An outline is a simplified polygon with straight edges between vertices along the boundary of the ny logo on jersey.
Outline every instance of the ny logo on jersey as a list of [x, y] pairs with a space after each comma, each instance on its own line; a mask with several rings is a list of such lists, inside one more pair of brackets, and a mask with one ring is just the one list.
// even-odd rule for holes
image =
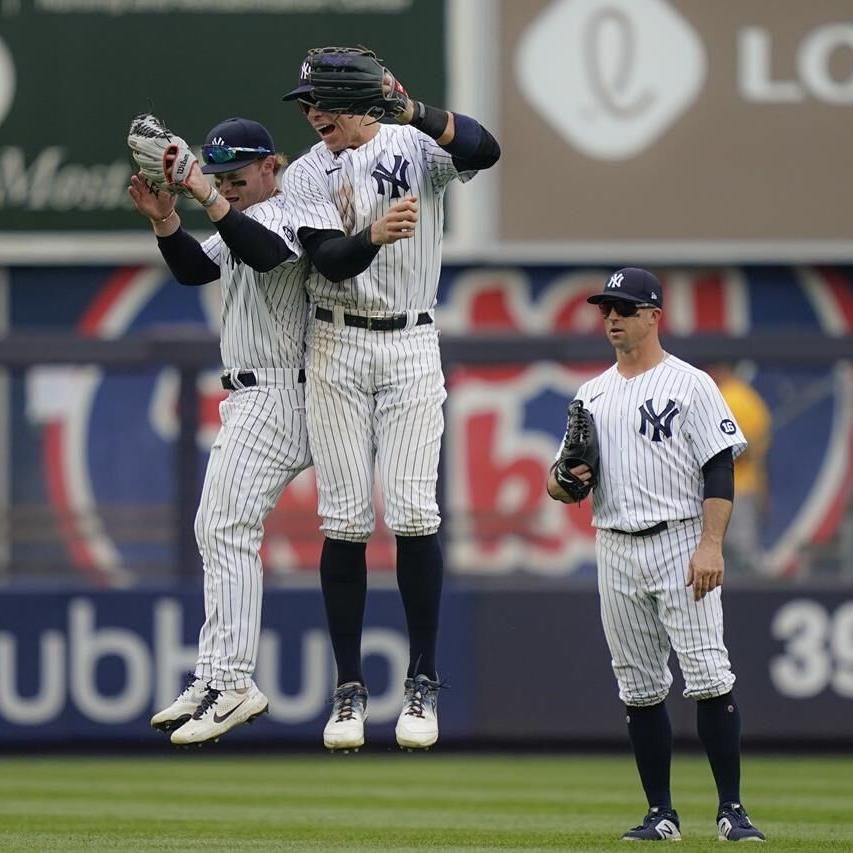
[[410, 186], [407, 179], [407, 171], [410, 163], [400, 155], [394, 155], [394, 164], [390, 172], [380, 161], [372, 174], [377, 183], [377, 191], [379, 195], [385, 196], [385, 181], [391, 189], [390, 198], [399, 198], [401, 189], [405, 192], [409, 192]]
[[672, 438], [671, 423], [679, 411], [674, 400], [669, 399], [663, 410], [659, 413], [654, 412], [653, 400], [649, 399], [639, 409], [641, 417], [641, 422], [639, 431], [642, 436], [647, 436], [647, 425], [653, 442], [659, 442], [664, 438]]
[[621, 273], [614, 273], [609, 279], [607, 284], [607, 288], [620, 288], [625, 275]]

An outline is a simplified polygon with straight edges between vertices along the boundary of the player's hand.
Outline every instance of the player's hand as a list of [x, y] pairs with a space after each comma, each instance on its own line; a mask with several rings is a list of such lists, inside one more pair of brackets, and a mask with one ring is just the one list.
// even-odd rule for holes
[[592, 471], [590, 467], [584, 464], [579, 465], [569, 469], [572, 474], [580, 479], [585, 483], [592, 479]]
[[403, 86], [386, 68], [383, 80], [383, 95], [387, 98], [395, 97], [400, 105], [399, 111], [395, 115], [396, 121], [401, 124], [408, 124], [414, 116], [414, 104]]
[[407, 197], [392, 206], [384, 216], [372, 224], [370, 234], [371, 242], [375, 245], [391, 244], [403, 239], [408, 239], [414, 236], [418, 215], [418, 201], [413, 197]]
[[128, 192], [133, 203], [137, 210], [144, 216], [155, 222], [165, 219], [175, 208], [175, 197], [170, 193], [163, 190], [158, 191], [145, 181], [141, 171], [131, 177]]
[[690, 559], [686, 587], [693, 586], [694, 601], [700, 601], [708, 592], [723, 584], [724, 570], [724, 561], [721, 548], [712, 544], [701, 541]]
[[203, 174], [197, 162], [190, 166], [189, 172], [180, 185], [186, 188], [199, 203], [205, 201], [209, 195], [211, 190], [211, 183], [207, 176]]
[[[549, 475], [547, 489], [548, 493], [551, 497], [564, 503], [575, 503], [574, 499], [565, 491], [555, 477], [553, 467]], [[579, 478], [584, 484], [591, 480], [593, 475], [590, 467], [585, 464], [581, 464], [570, 468], [569, 470], [571, 474]]]

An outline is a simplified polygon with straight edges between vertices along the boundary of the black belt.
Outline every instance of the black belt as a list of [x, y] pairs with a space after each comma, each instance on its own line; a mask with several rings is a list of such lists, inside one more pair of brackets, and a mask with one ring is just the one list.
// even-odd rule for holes
[[608, 531], [636, 537], [644, 537], [653, 535], [662, 532], [668, 528], [668, 521], [663, 521], [651, 527], [638, 531], [627, 531], [619, 529], [610, 529]]
[[[397, 330], [405, 328], [408, 322], [408, 314], [404, 313], [382, 317], [369, 317], [344, 313], [343, 318], [344, 325], [379, 331], [386, 331]], [[329, 322], [334, 322], [334, 315], [332, 310], [318, 306], [314, 314], [317, 319]], [[433, 320], [430, 314], [425, 311], [417, 315], [416, 326], [432, 324]]]
[[[221, 376], [221, 382], [223, 389], [231, 391], [237, 390], [244, 387], [253, 387], [259, 384], [255, 373], [250, 371], [245, 371], [237, 374], [237, 379], [240, 384], [236, 386], [227, 372]], [[297, 380], [300, 384], [306, 381], [305, 369], [299, 369]]]

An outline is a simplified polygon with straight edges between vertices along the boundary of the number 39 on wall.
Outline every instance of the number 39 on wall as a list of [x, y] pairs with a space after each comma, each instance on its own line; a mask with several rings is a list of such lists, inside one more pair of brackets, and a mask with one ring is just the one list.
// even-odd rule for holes
[[797, 699], [814, 697], [828, 688], [843, 698], [853, 698], [853, 601], [843, 604], [832, 613], [823, 604], [807, 599], [796, 599], [782, 606], [775, 615], [771, 624], [772, 636], [785, 644], [783, 653], [773, 658], [770, 663], [770, 675], [773, 685], [782, 695]]

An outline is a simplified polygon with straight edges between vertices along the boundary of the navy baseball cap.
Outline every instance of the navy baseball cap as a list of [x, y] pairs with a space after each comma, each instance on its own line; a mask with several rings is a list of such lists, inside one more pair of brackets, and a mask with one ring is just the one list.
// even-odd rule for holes
[[603, 301], [616, 299], [628, 302], [663, 308], [663, 296], [661, 283], [654, 275], [645, 269], [630, 267], [625, 267], [613, 273], [606, 282], [602, 293], [591, 296], [587, 299], [588, 303], [597, 304]]
[[298, 85], [292, 90], [282, 97], [282, 101], [299, 100], [304, 100], [313, 101], [313, 86], [310, 81], [310, 64], [307, 56], [301, 65]]
[[244, 118], [234, 117], [225, 120], [216, 125], [209, 131], [202, 147], [203, 174], [214, 174], [235, 171], [255, 161], [275, 153], [274, 142], [268, 130], [258, 122]]

